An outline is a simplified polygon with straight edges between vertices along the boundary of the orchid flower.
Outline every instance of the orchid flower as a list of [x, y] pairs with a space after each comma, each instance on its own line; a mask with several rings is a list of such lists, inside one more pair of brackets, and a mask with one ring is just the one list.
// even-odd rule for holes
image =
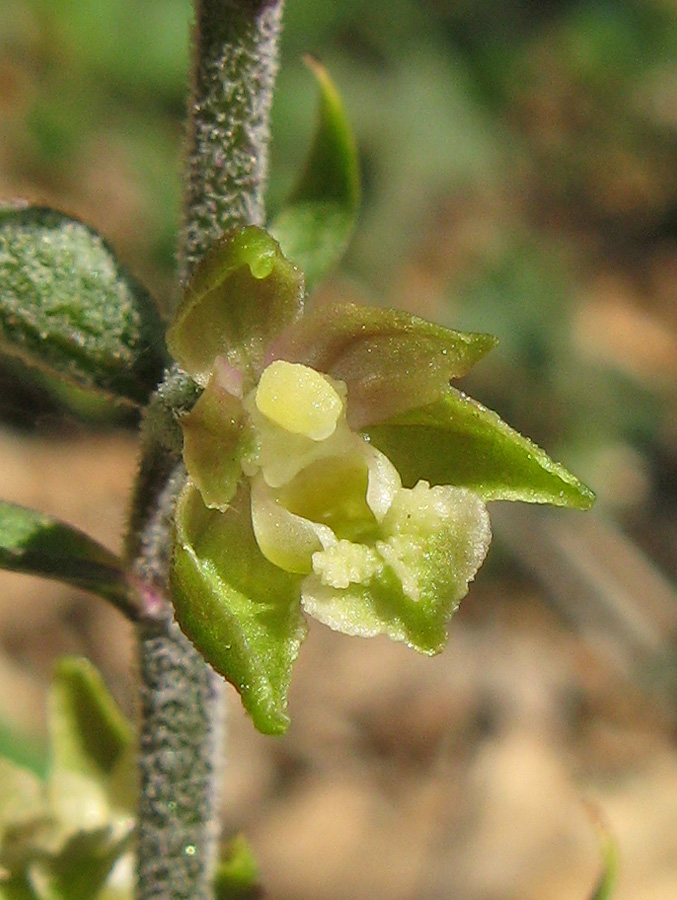
[[448, 622], [484, 559], [491, 539], [486, 500], [515, 499], [587, 507], [593, 496], [574, 477], [485, 408], [450, 386], [449, 380], [463, 375], [496, 344], [493, 336], [450, 331], [403, 312], [338, 304], [304, 311], [303, 277], [264, 230], [248, 226], [226, 236], [198, 266], [167, 335], [170, 352], [203, 391], [192, 409], [181, 417], [187, 480], [177, 506], [171, 580], [177, 620], [207, 660], [236, 687], [259, 730], [281, 733], [288, 725], [286, 706], [291, 669], [307, 630], [304, 612], [341, 633], [364, 636], [384, 634], [428, 655], [442, 650]]

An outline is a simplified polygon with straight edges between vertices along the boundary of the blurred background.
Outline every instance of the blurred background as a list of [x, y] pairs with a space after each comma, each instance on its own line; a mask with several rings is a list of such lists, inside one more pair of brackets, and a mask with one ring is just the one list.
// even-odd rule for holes
[[[364, 206], [357, 234], [344, 265], [323, 291], [323, 297], [402, 307], [448, 326], [497, 334], [500, 345], [461, 386], [546, 448], [598, 492], [593, 514], [492, 506], [496, 538], [488, 561], [452, 624], [448, 650], [432, 661], [380, 640], [361, 642], [312, 627], [291, 692], [292, 729], [282, 740], [257, 736], [232, 693], [228, 780], [223, 814], [227, 833], [243, 829], [253, 843], [272, 900], [444, 900], [566, 900], [589, 897], [600, 866], [590, 803], [617, 837], [622, 857], [617, 900], [672, 900], [677, 894], [677, 598], [677, 3], [673, 0], [393, 0], [388, 2], [288, 0], [272, 150], [269, 209], [278, 208], [299, 170], [311, 135], [317, 94], [300, 56], [312, 51], [326, 63], [343, 94], [357, 134], [363, 168]], [[164, 305], [172, 294], [191, 12], [188, 0], [0, 0], [0, 198], [22, 196], [66, 210], [99, 228]], [[0, 360], [0, 496], [54, 513], [118, 548], [136, 457], [134, 419]], [[119, 701], [134, 714], [132, 635], [114, 611], [66, 588], [3, 572], [0, 582], [0, 751], [39, 769], [44, 766], [44, 702], [53, 662], [62, 653], [85, 653], [99, 665]]]

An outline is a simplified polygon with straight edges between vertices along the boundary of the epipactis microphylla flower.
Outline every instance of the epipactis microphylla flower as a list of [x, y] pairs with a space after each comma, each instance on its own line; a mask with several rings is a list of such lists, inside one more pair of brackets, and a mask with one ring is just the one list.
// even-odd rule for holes
[[450, 379], [464, 374], [496, 343], [489, 335], [456, 333], [404, 313], [339, 304], [303, 314], [303, 280], [265, 231], [247, 227], [229, 235], [198, 267], [167, 337], [175, 358], [204, 390], [191, 412], [182, 418], [187, 483], [177, 506], [172, 585], [178, 622], [213, 666], [236, 686], [259, 729], [272, 732], [284, 730], [289, 722], [285, 711], [290, 672], [307, 628], [301, 610], [344, 634], [367, 636], [384, 634], [431, 655], [445, 643], [447, 623], [486, 555], [491, 536], [485, 500], [513, 498], [586, 507], [592, 496], [577, 480], [491, 412], [449, 386]]
[[368, 636], [384, 633], [428, 653], [438, 650], [445, 641], [445, 622], [485, 557], [490, 538], [488, 515], [481, 499], [467, 489], [418, 482], [412, 490], [403, 487], [397, 470], [383, 453], [349, 427], [346, 418], [347, 386], [302, 364], [276, 360], [264, 370], [258, 384], [245, 400], [256, 437], [254, 453], [243, 461], [244, 472], [251, 480], [253, 531], [262, 554], [271, 562], [289, 572], [306, 575], [301, 584], [301, 603], [306, 612], [333, 628], [349, 634]]

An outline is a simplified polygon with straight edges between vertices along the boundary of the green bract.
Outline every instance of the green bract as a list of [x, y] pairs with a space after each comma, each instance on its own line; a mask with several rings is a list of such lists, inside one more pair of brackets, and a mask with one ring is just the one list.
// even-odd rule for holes
[[360, 190], [358, 155], [354, 137], [339, 94], [324, 67], [315, 58], [307, 57], [306, 63], [315, 76], [320, 90], [320, 114], [313, 144], [300, 179], [285, 207], [271, 222], [270, 231], [279, 242], [286, 256], [303, 270], [309, 293], [338, 262], [345, 251], [355, 225], [359, 206]]
[[445, 643], [447, 623], [486, 555], [491, 537], [485, 499], [518, 499], [587, 508], [593, 495], [571, 475], [488, 410], [451, 388], [448, 380], [466, 373], [496, 342], [488, 335], [455, 333], [402, 312], [337, 304], [302, 315], [302, 279], [266, 232], [254, 227], [237, 230], [221, 242], [197, 271], [171, 329], [169, 344], [180, 365], [205, 389], [190, 413], [182, 417], [187, 483], [178, 504], [171, 578], [177, 617], [183, 629], [213, 666], [235, 685], [259, 729], [279, 733], [287, 727], [286, 698], [291, 669], [306, 631], [302, 610], [340, 632], [364, 636], [384, 634], [431, 655]]

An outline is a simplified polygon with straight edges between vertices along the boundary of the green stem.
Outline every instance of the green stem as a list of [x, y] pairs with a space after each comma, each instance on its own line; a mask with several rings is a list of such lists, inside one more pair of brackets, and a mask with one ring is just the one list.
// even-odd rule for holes
[[[176, 627], [167, 599], [173, 506], [185, 478], [171, 412], [182, 404], [181, 375], [170, 374], [152, 402], [146, 420], [142, 461], [127, 547], [146, 607], [145, 621], [138, 631], [141, 686], [140, 735], [140, 795], [137, 853], [137, 900], [213, 900], [212, 880], [217, 853], [223, 721], [223, 683]], [[282, 0], [196, 0], [196, 56], [193, 100], [190, 107], [183, 230], [179, 248], [180, 282], [185, 283], [198, 260], [223, 233], [240, 224], [264, 224], [263, 196], [267, 169], [270, 111], [277, 66]]]

